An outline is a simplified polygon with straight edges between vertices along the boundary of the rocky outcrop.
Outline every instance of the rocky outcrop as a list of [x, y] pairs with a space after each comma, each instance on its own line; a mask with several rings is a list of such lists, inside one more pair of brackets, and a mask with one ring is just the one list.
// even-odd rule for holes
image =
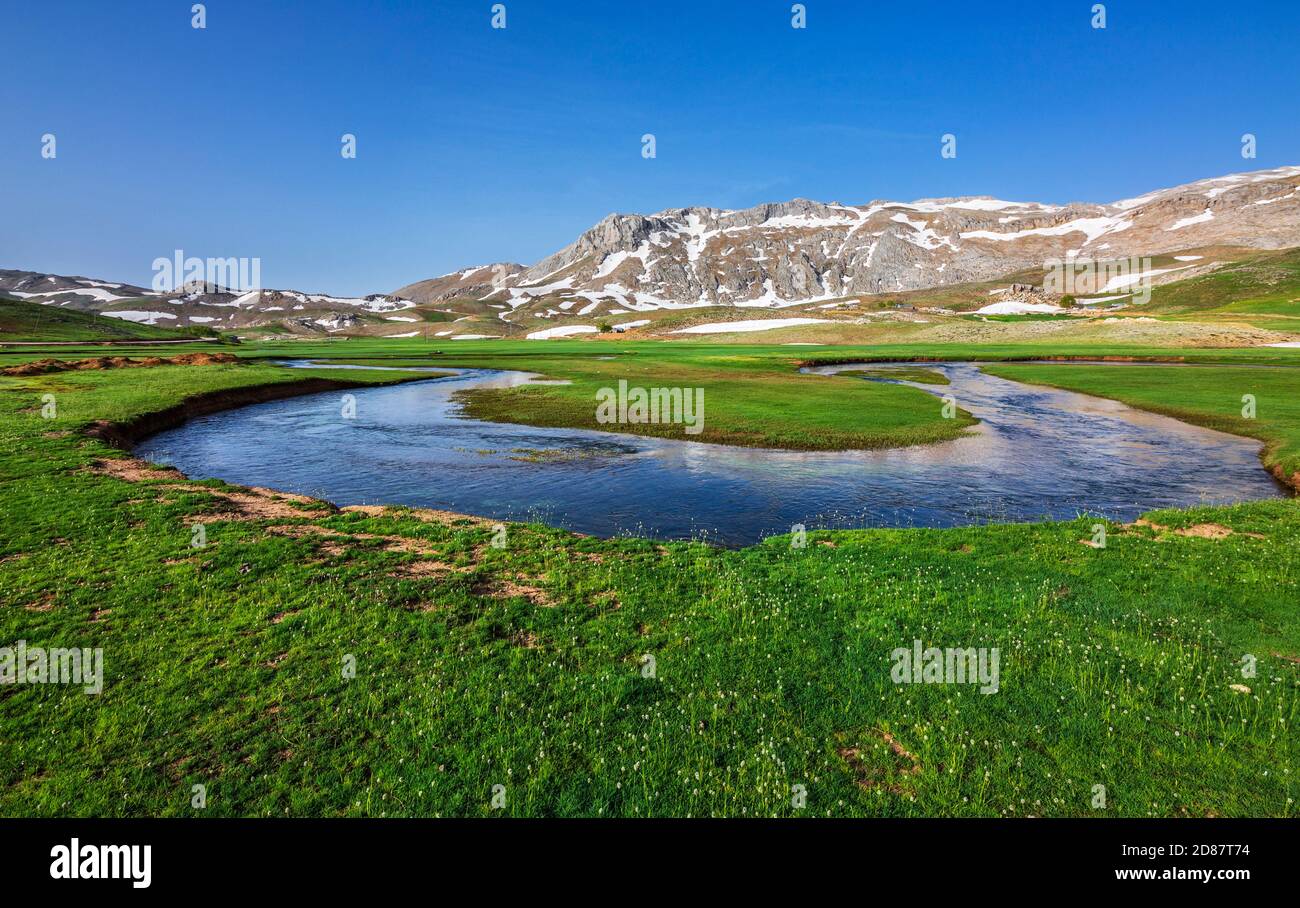
[[393, 296], [403, 298], [418, 304], [428, 304], [460, 298], [479, 299], [508, 284], [525, 269], [522, 265], [511, 263], [496, 263], [471, 268], [407, 285], [393, 292]]

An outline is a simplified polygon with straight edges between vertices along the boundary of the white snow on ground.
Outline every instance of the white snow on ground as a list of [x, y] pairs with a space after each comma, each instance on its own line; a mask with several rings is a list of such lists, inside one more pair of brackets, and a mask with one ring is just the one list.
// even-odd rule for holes
[[158, 319], [177, 319], [176, 315], [172, 313], [149, 311], [124, 310], [120, 311], [103, 312], [102, 315], [150, 325], [156, 324]]
[[371, 312], [383, 312], [415, 307], [415, 302], [394, 297], [383, 296], [376, 299], [352, 298], [344, 298], [332, 297], [327, 295], [303, 294], [290, 291], [286, 295], [300, 299], [305, 302], [352, 306]]
[[1128, 211], [1146, 204], [1158, 196], [1163, 190], [1158, 190], [1144, 195], [1115, 202], [1113, 207]]
[[478, 271], [491, 267], [488, 265], [480, 265], [470, 267], [460, 271], [451, 272], [441, 275], [434, 279], [439, 280], [454, 277], [462, 280]]
[[225, 304], [219, 303], [212, 303], [215, 305], [228, 305], [238, 307], [252, 304], [260, 300], [261, 290], [254, 290], [244, 293]]
[[[457, 278], [462, 280], [480, 271], [490, 267], [489, 265], [480, 265], [468, 268], [454, 274]], [[442, 277], [447, 277], [452, 275], [445, 275]]]
[[925, 221], [921, 220], [914, 221], [905, 214], [900, 212], [893, 215], [890, 219], [891, 221], [904, 224], [917, 231], [922, 231], [927, 229], [928, 225]]
[[449, 338], [452, 340], [489, 339], [499, 338], [502, 336], [496, 335], [468, 334], [458, 335]]
[[1279, 342], [1264, 345], [1268, 347], [1285, 348], [1300, 348], [1300, 342]]
[[1114, 295], [1084, 298], [1077, 298], [1076, 302], [1081, 305], [1090, 305], [1118, 300], [1128, 298], [1129, 294], [1119, 294]]
[[1132, 226], [1132, 221], [1119, 217], [1094, 217], [1077, 219], [1052, 227], [1031, 228], [1011, 233], [1000, 233], [986, 230], [966, 231], [959, 234], [962, 239], [983, 239], [1001, 241], [1007, 241], [1032, 236], [1061, 236], [1075, 232], [1083, 232], [1087, 237], [1083, 245], [1089, 245], [1104, 234], [1123, 231]]
[[671, 332], [675, 334], [680, 333], [706, 334], [740, 332], [751, 332], [816, 323], [825, 323], [832, 320], [812, 318], [788, 318], [786, 319], [764, 319], [701, 324]]
[[1291, 193], [1281, 196], [1269, 199], [1257, 200], [1252, 204], [1261, 205], [1271, 204], [1295, 197], [1298, 191], [1294, 190]]
[[1240, 177], [1233, 176], [1220, 179], [1228, 181], [1228, 185], [1220, 186], [1213, 188], [1203, 194], [1208, 198], [1215, 198], [1219, 195], [1232, 189], [1236, 188], [1234, 184]]
[[54, 296], [73, 293], [84, 296], [88, 296], [101, 302], [113, 302], [139, 298], [135, 296], [114, 294], [106, 290], [95, 287], [80, 286], [79, 287], [33, 293], [28, 293], [16, 291], [6, 291], [9, 295], [20, 298], [28, 298]]
[[948, 203], [943, 207], [983, 211], [997, 211], [1009, 208], [1033, 208], [1038, 209], [1044, 207], [1036, 203], [1024, 203], [985, 198], [971, 198]]
[[621, 332], [630, 329], [641, 327], [651, 323], [651, 319], [646, 319], [642, 320], [636, 320], [618, 324], [613, 326], [615, 332]]
[[[380, 296], [375, 299], [335, 297], [323, 294], [309, 294], [297, 291], [286, 290], [279, 292], [284, 296], [297, 302], [295, 309], [303, 308], [305, 304], [325, 306], [345, 306], [375, 313], [395, 311], [415, 307], [415, 302], [396, 297]], [[257, 302], [264, 290], [252, 290], [242, 294], [225, 303], [210, 300], [209, 305], [221, 305], [237, 307], [251, 305]]]
[[1180, 261], [1194, 261], [1201, 260], [1204, 256], [1196, 255], [1181, 255], [1177, 256], [1174, 256], [1175, 260]]
[[599, 330], [595, 326], [575, 325], [545, 329], [527, 334], [527, 339], [541, 340], [553, 338], [565, 337], [582, 334], [595, 333]]
[[[573, 307], [579, 304], [577, 300], [566, 300], [560, 303], [561, 310], [581, 316], [591, 315], [602, 304], [618, 307], [608, 310], [608, 314], [623, 314], [667, 309], [678, 310], [716, 305], [704, 295], [697, 301], [683, 302], [662, 298], [643, 290], [633, 290], [619, 283], [610, 283], [597, 290], [574, 290], [568, 279], [548, 287], [510, 287], [510, 304], [513, 309], [544, 295], [543, 290], [554, 292], [562, 290], [587, 302], [574, 312]], [[788, 300], [779, 298], [770, 280], [765, 281], [763, 294], [756, 299], [735, 301], [737, 307], [778, 309], [793, 306], [819, 303], [842, 298], [844, 293], [831, 293], [823, 286], [823, 293], [819, 296]], [[952, 246], [951, 241], [929, 229], [905, 238], [908, 242], [932, 249], [944, 244]], [[615, 253], [606, 258], [607, 263], [620, 253]], [[638, 253], [632, 253], [627, 257], [637, 257]]]
[[1182, 218], [1166, 228], [1166, 232], [1181, 229], [1188, 226], [1213, 220], [1213, 212], [1208, 208], [1199, 215]]
[[1162, 274], [1184, 270], [1192, 266], [1186, 265], [1184, 266], [1160, 269], [1152, 269], [1136, 274], [1119, 275], [1113, 278], [1100, 290], [1103, 294], [1125, 289], [1141, 283], [1147, 278]]
[[608, 276], [629, 258], [639, 258], [644, 266], [646, 264], [650, 250], [650, 245], [649, 241], [643, 241], [637, 250], [631, 252], [619, 251], [607, 255], [592, 278], [599, 278]]
[[865, 214], [869, 215], [885, 208], [904, 208], [927, 213], [938, 213], [950, 208], [985, 211], [997, 211], [1013, 208], [1023, 209], [1028, 212], [1046, 212], [1059, 210], [1060, 206], [1031, 203], [1016, 202], [982, 197], [969, 197], [961, 199], [941, 201], [931, 200], [917, 200], [910, 203], [890, 202], [866, 209]]
[[192, 316], [189, 319], [190, 322], [199, 323], [209, 323], [218, 320], [214, 317]]
[[413, 332], [399, 334], [385, 335], [386, 338], [407, 338], [419, 336], [420, 332], [418, 330]]
[[436, 332], [434, 336], [440, 337], [444, 337], [451, 334], [453, 332], [449, 331], [444, 331]]
[[388, 316], [384, 320], [400, 322], [416, 322], [419, 320], [412, 317], [392, 316]]
[[928, 226], [926, 222], [921, 220], [913, 221], [901, 212], [891, 216], [891, 221], [903, 224], [913, 229], [917, 234], [915, 238], [903, 237], [914, 245], [929, 249], [936, 249], [942, 245], [946, 245], [953, 249], [957, 248], [950, 239], [939, 234]]
[[[771, 278], [766, 278], [763, 285], [764, 291], [763, 295], [751, 300], [734, 302], [737, 308], [771, 308], [775, 309], [786, 308], [797, 305], [820, 303], [838, 298], [843, 298], [843, 294], [824, 293], [820, 296], [794, 300], [786, 300], [779, 297], [776, 292]], [[708, 305], [706, 303], [692, 305]]]
[[1003, 302], [990, 304], [976, 310], [976, 314], [997, 315], [1005, 315], [1039, 313], [1057, 313], [1065, 311], [1056, 305], [1044, 303], [1040, 304], [1017, 302]]

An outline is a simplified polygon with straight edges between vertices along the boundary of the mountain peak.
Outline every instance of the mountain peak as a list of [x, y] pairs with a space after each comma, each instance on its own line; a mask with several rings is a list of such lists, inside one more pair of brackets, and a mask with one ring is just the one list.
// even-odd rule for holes
[[1064, 204], [1008, 201], [985, 195], [917, 199], [911, 202], [876, 200], [861, 206], [797, 198], [735, 210], [700, 207], [670, 208], [651, 214], [609, 214], [563, 249], [493, 285], [490, 296], [514, 307], [539, 298], [606, 299], [629, 311], [699, 305], [784, 306], [862, 294], [908, 291], [993, 279], [1058, 258], [1089, 256], [1102, 259], [1155, 255], [1209, 244], [1269, 248], [1300, 245], [1300, 167], [1292, 166], [1207, 179], [1108, 204], [1075, 202]]

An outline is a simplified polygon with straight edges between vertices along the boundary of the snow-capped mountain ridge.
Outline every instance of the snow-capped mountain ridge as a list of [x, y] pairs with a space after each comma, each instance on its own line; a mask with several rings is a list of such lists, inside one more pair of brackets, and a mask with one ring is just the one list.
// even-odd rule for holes
[[[486, 296], [516, 307], [541, 298], [608, 299], [630, 310], [715, 305], [778, 307], [854, 295], [917, 290], [996, 278], [1058, 258], [1080, 256], [1101, 259], [1153, 255], [1208, 245], [1278, 248], [1300, 245], [1300, 166], [1207, 179], [1108, 204], [1016, 202], [986, 196], [922, 199], [911, 202], [876, 200], [860, 206], [799, 199], [738, 210], [697, 207], [668, 209], [650, 215], [609, 214], [567, 246], [530, 267], [484, 266], [464, 272]], [[449, 299], [467, 290], [445, 275], [438, 299]], [[481, 278], [493, 268], [501, 269], [490, 283]]]

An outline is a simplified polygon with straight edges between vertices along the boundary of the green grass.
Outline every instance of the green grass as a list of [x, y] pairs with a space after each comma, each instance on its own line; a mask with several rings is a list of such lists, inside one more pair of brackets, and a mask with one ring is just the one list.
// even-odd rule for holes
[[[197, 393], [308, 376], [258, 364], [42, 375], [0, 382], [0, 641], [104, 648], [106, 688], [97, 698], [65, 686], [0, 686], [0, 813], [7, 815], [491, 815], [492, 785], [506, 785], [505, 815], [1118, 816], [1297, 815], [1300, 506], [1289, 500], [1150, 515], [1169, 530], [1112, 527], [1105, 550], [1081, 545], [1095, 521], [957, 529], [812, 532], [801, 550], [781, 538], [735, 552], [692, 543], [592, 539], [540, 526], [511, 525], [505, 549], [491, 546], [492, 529], [469, 524], [302, 508], [300, 518], [230, 520], [220, 484], [130, 483], [87, 471], [92, 461], [118, 455], [79, 432], [92, 419], [125, 420]], [[973, 686], [892, 684], [889, 653], [917, 638], [928, 646], [999, 647], [1001, 691], [983, 696]], [[779, 350], [768, 365], [721, 360], [709, 366], [696, 345], [674, 373], [677, 351], [664, 351], [658, 374], [717, 383], [774, 383]], [[1185, 373], [1183, 388], [1204, 387], [1219, 370], [1106, 367], [1094, 370], [1133, 393]], [[1289, 433], [1295, 411], [1273, 409], [1273, 387], [1259, 378], [1261, 414]], [[1176, 535], [1173, 528], [1213, 521], [1238, 531], [1219, 541]], [[269, 527], [299, 523], [342, 534], [344, 541], [276, 534]], [[324, 377], [387, 382], [406, 374], [319, 372]], [[192, 524], [208, 519], [208, 547], [190, 548]], [[799, 398], [806, 408], [838, 405], [837, 393]], [[42, 394], [56, 394], [58, 419], [40, 418]], [[207, 785], [208, 808], [190, 808], [192, 785]], [[1061, 372], [1082, 379], [1090, 367], [1012, 366]], [[1108, 809], [1092, 810], [1093, 785], [1106, 785]], [[1240, 677], [1243, 655], [1258, 657], [1257, 677]], [[806, 808], [791, 807], [792, 785], [807, 786]], [[916, 760], [890, 753], [886, 733]], [[645, 655], [655, 657], [655, 678], [642, 676]], [[355, 658], [355, 678], [342, 676], [345, 657]], [[1212, 396], [1182, 403], [1215, 410]]]
[[678, 357], [667, 371], [662, 362], [650, 357], [623, 357], [616, 360], [560, 360], [538, 364], [543, 373], [570, 381], [568, 385], [540, 385], [469, 392], [463, 396], [467, 415], [486, 420], [610, 430], [597, 421], [596, 394], [602, 388], [616, 389], [622, 380], [630, 387], [704, 389], [704, 428], [698, 435], [686, 436], [683, 425], [640, 423], [614, 427], [621, 431], [735, 445], [795, 449], [877, 448], [942, 441], [958, 436], [975, 421], [963, 411], [954, 418], [943, 418], [943, 402], [931, 394], [908, 387], [858, 381], [850, 377], [799, 374], [786, 364], [742, 356], [716, 356]]
[[161, 339], [179, 339], [187, 336], [181, 332], [63, 308], [0, 297], [0, 344], [9, 341], [119, 341]]
[[1124, 356], [1137, 358], [1176, 359], [1199, 362], [1243, 362], [1300, 364], [1300, 349], [1260, 347], [1232, 348], [1185, 347], [1117, 343], [1101, 341], [1060, 342], [1037, 339], [999, 343], [909, 343], [824, 345], [809, 348], [756, 343], [715, 343], [699, 341], [632, 340], [610, 335], [589, 335], [586, 339], [537, 341], [517, 340], [463, 341], [447, 343], [442, 339], [397, 339], [354, 338], [329, 342], [303, 341], [265, 342], [221, 349], [252, 358], [320, 358], [376, 364], [395, 359], [409, 365], [495, 366], [529, 369], [571, 361], [595, 360], [603, 356], [651, 358], [669, 372], [677, 363], [715, 365], [717, 360], [750, 359], [782, 367], [804, 361], [913, 360], [967, 360], [992, 361], [1054, 357]]
[[1176, 313], [1219, 314], [1258, 314], [1300, 317], [1300, 248], [1254, 255], [1201, 276], [1173, 282], [1153, 288], [1151, 301], [1142, 307], [1143, 311]]
[[839, 375], [914, 382], [929, 385], [950, 385], [950, 380], [941, 372], [936, 370], [916, 367], [882, 367], [878, 368], [863, 368], [842, 370]]

